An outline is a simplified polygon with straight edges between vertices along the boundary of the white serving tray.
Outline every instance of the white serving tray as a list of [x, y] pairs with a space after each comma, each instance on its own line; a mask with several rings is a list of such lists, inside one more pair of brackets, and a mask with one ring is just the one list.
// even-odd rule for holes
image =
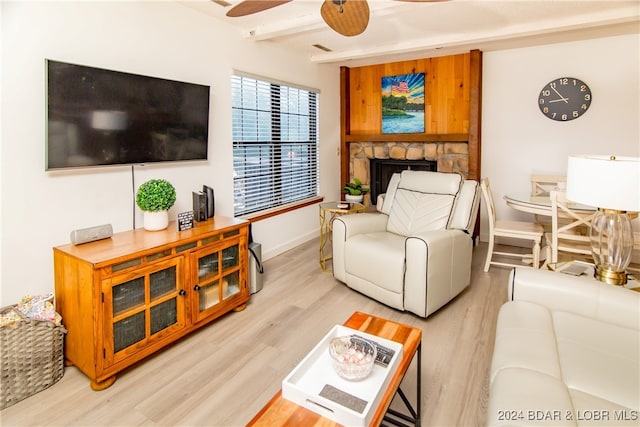
[[[284, 398], [336, 422], [347, 426], [368, 426], [392, 377], [396, 371], [402, 356], [403, 348], [402, 344], [339, 325], [336, 325], [293, 370], [282, 382], [282, 394]], [[370, 376], [360, 381], [349, 381], [340, 377], [334, 370], [328, 347], [331, 339], [338, 336], [346, 336], [354, 334], [362, 337], [395, 351], [387, 367], [375, 363]], [[320, 395], [321, 391], [327, 386], [334, 388], [347, 393], [356, 399], [349, 399], [356, 403], [352, 409]]]

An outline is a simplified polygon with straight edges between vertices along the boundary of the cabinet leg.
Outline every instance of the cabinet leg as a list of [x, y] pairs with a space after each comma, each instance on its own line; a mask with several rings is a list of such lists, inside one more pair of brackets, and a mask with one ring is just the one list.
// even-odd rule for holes
[[114, 376], [110, 377], [103, 381], [99, 382], [92, 380], [90, 382], [90, 386], [92, 390], [97, 391], [103, 390], [109, 387], [115, 382], [116, 378], [115, 374]]
[[247, 304], [245, 303], [233, 309], [233, 311], [238, 312], [242, 311], [246, 308]]

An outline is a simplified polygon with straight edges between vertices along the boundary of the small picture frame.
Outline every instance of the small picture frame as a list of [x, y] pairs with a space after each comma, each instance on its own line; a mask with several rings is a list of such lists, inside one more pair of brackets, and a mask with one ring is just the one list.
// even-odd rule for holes
[[183, 212], [178, 214], [177, 221], [177, 227], [178, 231], [183, 231], [188, 230], [193, 228], [194, 224], [194, 211]]

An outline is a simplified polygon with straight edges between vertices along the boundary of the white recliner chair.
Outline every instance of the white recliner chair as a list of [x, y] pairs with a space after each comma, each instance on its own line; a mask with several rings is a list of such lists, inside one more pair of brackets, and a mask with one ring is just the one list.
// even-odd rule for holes
[[464, 179], [461, 174], [407, 170], [392, 176], [380, 212], [341, 216], [333, 221], [333, 276], [353, 289], [396, 309], [408, 311], [425, 318], [451, 300], [470, 284], [470, 278], [473, 241], [472, 235], [478, 211], [479, 201], [479, 186], [476, 181]]

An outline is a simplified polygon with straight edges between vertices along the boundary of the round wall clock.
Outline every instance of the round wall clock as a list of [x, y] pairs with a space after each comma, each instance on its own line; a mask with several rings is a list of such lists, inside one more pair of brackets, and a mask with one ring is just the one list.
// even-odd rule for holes
[[547, 117], [553, 120], [560, 121], [569, 121], [577, 118], [584, 114], [588, 109], [591, 103], [592, 97], [591, 91], [587, 84], [577, 78], [569, 77], [561, 77], [550, 82], [541, 90], [538, 100], [539, 107], [542, 113]]

